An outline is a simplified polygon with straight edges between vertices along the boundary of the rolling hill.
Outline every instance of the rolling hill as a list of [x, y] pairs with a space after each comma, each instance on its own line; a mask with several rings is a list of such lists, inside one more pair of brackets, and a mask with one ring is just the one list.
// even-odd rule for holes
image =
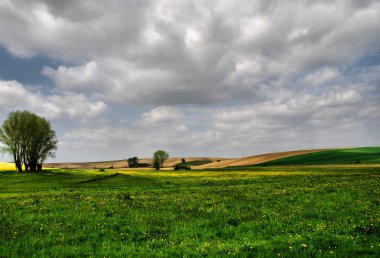
[[[104, 168], [127, 168], [128, 164], [127, 160], [116, 160], [112, 161], [88, 162], [79, 162], [57, 163], [45, 163], [44, 165], [45, 167], [58, 168], [81, 169], [92, 169], [97, 168], [95, 169]], [[218, 160], [226, 160], [225, 158], [205, 157], [185, 157], [187, 162], [200, 161], [208, 161], [215, 162]], [[181, 162], [182, 157], [174, 157], [169, 159], [164, 163], [165, 167], [171, 167]], [[144, 164], [152, 164], [152, 158], [144, 158], [139, 160], [139, 163]]]
[[[316, 165], [339, 164], [380, 164], [380, 147], [365, 147], [363, 148], [337, 149], [324, 149], [302, 150], [263, 154], [259, 155], [237, 158], [198, 157], [177, 157], [169, 158], [165, 164], [165, 169], [171, 169], [176, 164], [181, 163], [181, 159], [185, 158], [188, 165], [195, 169], [201, 169], [246, 166], [250, 166], [257, 165], [262, 166], [295, 165]], [[127, 160], [116, 160], [114, 161], [67, 163], [48, 163], [44, 164], [45, 167], [60, 168], [83, 169], [118, 168], [128, 168]], [[143, 164], [152, 164], [152, 158], [145, 158], [138, 161]]]
[[257, 164], [286, 157], [298, 155], [302, 154], [313, 153], [321, 151], [320, 149], [317, 149], [313, 150], [305, 150], [291, 151], [274, 153], [270, 153], [252, 156], [239, 158], [222, 160], [219, 162], [215, 162], [209, 163], [201, 166], [193, 167], [197, 169], [214, 168], [218, 168], [230, 166], [248, 166]]
[[363, 147], [361, 148], [341, 149], [318, 151], [320, 152], [307, 153], [300, 155], [282, 158], [265, 162], [258, 165], [272, 166], [285, 165], [316, 165], [339, 164], [380, 164], [380, 147]]

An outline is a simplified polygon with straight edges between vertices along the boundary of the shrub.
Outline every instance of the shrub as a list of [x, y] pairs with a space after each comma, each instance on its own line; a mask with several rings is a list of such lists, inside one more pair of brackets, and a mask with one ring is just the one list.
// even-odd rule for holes
[[105, 172], [105, 170], [106, 169], [103, 168], [99, 169], [99, 172]]

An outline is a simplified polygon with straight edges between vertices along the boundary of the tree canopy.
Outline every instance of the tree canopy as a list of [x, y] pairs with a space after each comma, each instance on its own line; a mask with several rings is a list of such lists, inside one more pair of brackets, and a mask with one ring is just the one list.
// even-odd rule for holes
[[137, 168], [139, 165], [139, 161], [138, 157], [130, 157], [132, 158], [128, 158], [128, 166], [131, 168]]
[[16, 111], [8, 114], [8, 116], [0, 128], [0, 143], [2, 143], [1, 150], [12, 155], [18, 172], [22, 172], [22, 165], [25, 164], [25, 170], [36, 171], [42, 169], [42, 165], [46, 158], [55, 156], [55, 152], [58, 143], [55, 132], [52, 128], [50, 122], [44, 118], [37, 115], [29, 111]]
[[157, 150], [153, 155], [153, 167], [157, 169], [158, 170], [162, 167], [163, 167], [164, 162], [169, 158], [169, 154], [166, 151], [162, 150]]

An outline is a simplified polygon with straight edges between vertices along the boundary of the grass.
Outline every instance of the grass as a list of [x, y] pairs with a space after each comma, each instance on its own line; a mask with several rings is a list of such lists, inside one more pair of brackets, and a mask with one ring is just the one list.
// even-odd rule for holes
[[380, 164], [380, 147], [366, 147], [362, 148], [357, 148], [336, 150], [332, 150], [322, 151], [314, 153], [305, 154], [283, 158], [259, 164], [257, 166], [269, 165], [267, 166], [272, 166], [307, 165], [313, 165], [336, 164]]
[[56, 170], [33, 174], [22, 174], [9, 171], [0, 172], [0, 257], [20, 257], [117, 256], [138, 257], [142, 256], [167, 257], [231, 256], [246, 257], [380, 257], [380, 168], [375, 166], [354, 166], [350, 167], [256, 167], [238, 170], [234, 169], [183, 172], [167, 171], [137, 171], [109, 170], [102, 172], [95, 170]]

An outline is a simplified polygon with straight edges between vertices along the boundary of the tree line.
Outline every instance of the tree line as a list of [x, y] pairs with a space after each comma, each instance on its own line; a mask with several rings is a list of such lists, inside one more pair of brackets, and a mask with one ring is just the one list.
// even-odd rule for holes
[[57, 142], [56, 134], [48, 120], [29, 111], [15, 111], [8, 114], [8, 116], [0, 128], [0, 143], [4, 144], [0, 148], [1, 151], [12, 155], [18, 172], [23, 172], [23, 164], [25, 167], [25, 171], [41, 171], [43, 162], [49, 157], [55, 157], [55, 152], [57, 148], [58, 140]]

